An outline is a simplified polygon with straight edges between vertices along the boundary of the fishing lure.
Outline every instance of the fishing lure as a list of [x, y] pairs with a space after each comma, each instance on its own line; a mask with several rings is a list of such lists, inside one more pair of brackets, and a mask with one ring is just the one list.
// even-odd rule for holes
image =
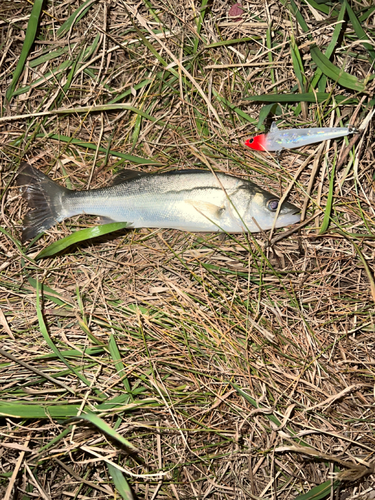
[[283, 149], [289, 149], [296, 148], [322, 141], [347, 136], [358, 131], [355, 127], [351, 126], [345, 127], [304, 128], [300, 129], [289, 129], [281, 130], [277, 127], [276, 123], [272, 123], [271, 128], [269, 133], [260, 135], [250, 138], [245, 141], [245, 145], [254, 150], [261, 151], [280, 151]]

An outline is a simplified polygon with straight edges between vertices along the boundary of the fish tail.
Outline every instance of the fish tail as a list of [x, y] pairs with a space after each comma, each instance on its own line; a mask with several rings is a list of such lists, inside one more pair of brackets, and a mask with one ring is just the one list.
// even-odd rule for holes
[[63, 199], [70, 190], [60, 186], [40, 171], [27, 163], [22, 163], [16, 182], [21, 189], [22, 195], [26, 200], [30, 210], [25, 217], [23, 221], [22, 242], [32, 239], [40, 233], [44, 232], [64, 218], [63, 213]]

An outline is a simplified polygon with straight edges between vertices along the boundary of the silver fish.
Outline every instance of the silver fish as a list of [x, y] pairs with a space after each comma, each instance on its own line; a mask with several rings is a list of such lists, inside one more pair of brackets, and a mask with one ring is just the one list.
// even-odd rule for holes
[[[16, 183], [21, 187], [23, 196], [27, 201], [30, 209], [23, 222], [22, 240], [26, 241], [45, 231], [63, 219], [80, 214], [88, 214], [101, 216], [104, 222], [128, 222], [132, 227], [171, 228], [195, 232], [202, 231], [206, 232], [223, 231], [230, 233], [237, 233], [245, 231], [253, 232], [270, 229], [273, 225], [279, 202], [277, 197], [251, 182], [226, 174], [200, 170], [182, 170], [158, 174], [152, 174], [125, 170], [116, 177], [112, 186], [85, 191], [73, 191], [59, 185], [33, 166], [23, 162]], [[282, 227], [300, 221], [299, 209], [288, 202], [283, 202], [275, 227]]]

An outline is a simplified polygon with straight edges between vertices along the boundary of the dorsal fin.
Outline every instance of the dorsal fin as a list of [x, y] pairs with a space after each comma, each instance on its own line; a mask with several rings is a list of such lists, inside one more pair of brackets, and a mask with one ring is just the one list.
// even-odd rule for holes
[[132, 180], [137, 179], [150, 174], [145, 172], [136, 171], [134, 170], [125, 169], [118, 173], [113, 180], [110, 185], [113, 186]]
[[185, 175], [200, 173], [204, 172], [207, 173], [208, 171], [206, 170], [194, 168], [194, 169], [174, 170], [163, 172], [159, 174], [154, 174], [157, 175]]
[[272, 122], [270, 129], [270, 132], [275, 132], [279, 130], [276, 122]]

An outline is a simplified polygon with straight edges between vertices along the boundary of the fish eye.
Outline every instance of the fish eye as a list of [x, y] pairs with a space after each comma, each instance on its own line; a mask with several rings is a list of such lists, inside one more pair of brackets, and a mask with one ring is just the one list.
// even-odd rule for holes
[[277, 209], [279, 204], [279, 200], [277, 199], [272, 199], [267, 203], [267, 207], [270, 211], [275, 212]]
[[248, 141], [250, 144], [254, 142], [254, 138], [249, 138]]

